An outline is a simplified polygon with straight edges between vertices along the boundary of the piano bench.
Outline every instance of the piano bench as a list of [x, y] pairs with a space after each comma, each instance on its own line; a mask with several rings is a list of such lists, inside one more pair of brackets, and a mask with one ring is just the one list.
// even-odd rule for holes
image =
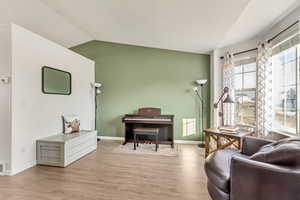
[[156, 147], [155, 149], [156, 153], [159, 147], [159, 129], [157, 128], [137, 128], [133, 130], [134, 136], [134, 150], [136, 150], [136, 146], [138, 146], [138, 140], [137, 136], [141, 135], [146, 136], [153, 136], [155, 137], [155, 141]]

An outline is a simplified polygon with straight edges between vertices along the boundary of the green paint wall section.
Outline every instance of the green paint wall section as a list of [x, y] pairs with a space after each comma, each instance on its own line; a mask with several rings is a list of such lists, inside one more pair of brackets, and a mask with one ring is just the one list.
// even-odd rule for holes
[[[120, 137], [124, 137], [124, 128], [121, 119], [124, 114], [130, 114], [136, 112], [139, 107], [158, 107], [162, 109], [162, 114], [175, 114], [174, 133], [177, 140], [200, 140], [199, 126], [201, 126], [199, 111], [200, 105], [199, 101], [193, 89], [195, 85], [194, 81], [198, 79], [210, 79], [210, 55], [205, 55], [197, 54], [127, 45], [98, 41], [92, 41], [72, 48], [72, 50], [95, 61], [96, 63], [96, 81], [103, 84], [102, 93], [98, 98], [97, 123], [98, 134], [102, 136]], [[197, 118], [197, 134], [184, 137], [182, 134], [182, 118]], [[209, 123], [210, 115], [210, 100], [210, 86], [209, 83], [204, 86], [204, 98], [205, 102], [204, 115], [203, 119], [206, 127]]]

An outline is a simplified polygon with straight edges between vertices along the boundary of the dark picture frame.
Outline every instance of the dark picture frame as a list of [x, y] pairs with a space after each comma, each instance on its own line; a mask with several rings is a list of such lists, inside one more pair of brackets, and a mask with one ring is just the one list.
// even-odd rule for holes
[[[54, 68], [53, 67], [43, 66], [41, 70], [42, 72], [42, 92], [45, 94], [65, 95], [71, 95], [72, 91], [72, 74], [69, 72]], [[63, 75], [67, 75], [69, 77], [68, 80], [68, 86], [69, 86], [67, 90], [69, 91], [67, 92], [62, 92], [56, 91], [58, 92], [52, 91], [47, 90], [47, 85], [49, 85], [50, 84], [46, 82], [47, 80], [46, 75], [47, 77], [47, 70], [49, 70], [55, 72], [59, 72], [63, 74]], [[58, 88], [57, 90], [59, 90]]]

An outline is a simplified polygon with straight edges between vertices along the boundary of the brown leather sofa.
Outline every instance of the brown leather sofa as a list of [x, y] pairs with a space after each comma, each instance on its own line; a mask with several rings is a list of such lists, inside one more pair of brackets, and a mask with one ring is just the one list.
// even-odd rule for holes
[[[277, 143], [273, 141], [260, 139], [252, 137], [247, 137], [243, 140], [242, 151], [232, 150], [233, 149], [220, 150], [208, 156], [205, 163], [205, 169], [208, 179], [208, 192], [213, 200], [300, 200], [300, 164], [298, 155], [300, 155], [300, 138], [298, 141], [296, 148], [287, 142]], [[263, 158], [265, 162], [254, 160]], [[266, 149], [261, 150], [261, 146]], [[273, 160], [276, 164], [271, 163]], [[269, 151], [273, 152], [269, 155]], [[281, 159], [285, 162], [280, 162]]]

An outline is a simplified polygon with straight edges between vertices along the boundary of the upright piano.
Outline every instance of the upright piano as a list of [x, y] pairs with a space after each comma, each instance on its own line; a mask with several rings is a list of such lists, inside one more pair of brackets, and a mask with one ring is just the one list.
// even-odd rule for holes
[[[128, 142], [132, 142], [134, 138], [133, 135], [133, 129], [138, 128], [159, 128], [159, 140], [160, 144], [170, 144], [173, 149], [174, 145], [174, 138], [173, 129], [174, 119], [174, 115], [161, 115], [161, 109], [159, 108], [140, 108], [137, 114], [126, 114], [122, 119], [122, 121], [125, 125], [125, 138], [124, 145]], [[144, 136], [144, 138], [140, 138], [140, 140], [150, 140], [149, 136]]]

